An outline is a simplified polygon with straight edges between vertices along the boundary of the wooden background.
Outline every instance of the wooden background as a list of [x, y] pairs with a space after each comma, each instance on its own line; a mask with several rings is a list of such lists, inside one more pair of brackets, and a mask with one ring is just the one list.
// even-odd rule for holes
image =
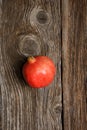
[[[0, 0], [0, 130], [87, 130], [87, 0]], [[57, 73], [53, 82], [49, 87], [41, 89], [34, 89], [28, 86], [23, 79], [21, 72], [22, 67], [27, 57], [33, 55], [46, 55], [50, 57], [54, 62], [56, 66]]]

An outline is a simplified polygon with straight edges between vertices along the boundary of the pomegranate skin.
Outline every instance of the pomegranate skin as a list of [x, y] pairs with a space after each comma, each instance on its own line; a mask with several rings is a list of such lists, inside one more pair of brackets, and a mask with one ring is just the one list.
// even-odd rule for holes
[[23, 76], [28, 85], [32, 87], [33, 88], [42, 88], [48, 86], [53, 80], [56, 72], [56, 68], [53, 62], [49, 57], [45, 56], [36, 56], [38, 57], [28, 58], [28, 60], [24, 65], [22, 69]]

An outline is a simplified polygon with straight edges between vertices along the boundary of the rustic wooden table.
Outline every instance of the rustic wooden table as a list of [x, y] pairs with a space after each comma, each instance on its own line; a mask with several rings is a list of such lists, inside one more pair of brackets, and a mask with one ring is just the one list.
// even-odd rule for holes
[[[0, 0], [0, 87], [0, 130], [87, 130], [87, 0]], [[23, 79], [21, 72], [21, 68], [27, 57], [33, 55], [46, 55], [53, 59], [56, 66], [57, 72], [55, 78], [53, 82], [49, 87], [42, 89], [34, 89], [28, 86]]]

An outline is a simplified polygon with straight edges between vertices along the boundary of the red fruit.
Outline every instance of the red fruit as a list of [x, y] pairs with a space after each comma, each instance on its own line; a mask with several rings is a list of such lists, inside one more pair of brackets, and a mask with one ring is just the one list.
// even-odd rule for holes
[[24, 65], [22, 70], [23, 76], [25, 80], [31, 87], [36, 88], [40, 88], [45, 87], [50, 84], [53, 80], [56, 72], [56, 68], [52, 60], [46, 56], [38, 56], [36, 57], [29, 57], [27, 61]]

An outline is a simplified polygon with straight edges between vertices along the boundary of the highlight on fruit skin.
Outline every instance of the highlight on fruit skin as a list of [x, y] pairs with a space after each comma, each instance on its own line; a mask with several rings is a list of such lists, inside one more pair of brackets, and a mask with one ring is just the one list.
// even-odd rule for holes
[[33, 57], [28, 57], [27, 61], [26, 62], [23, 66], [22, 71], [23, 76], [28, 85], [33, 88], [42, 88], [46, 87], [51, 84], [54, 79], [56, 73], [56, 69], [55, 65], [51, 59], [49, 57], [45, 56], [37, 56], [35, 57], [31, 56]]

